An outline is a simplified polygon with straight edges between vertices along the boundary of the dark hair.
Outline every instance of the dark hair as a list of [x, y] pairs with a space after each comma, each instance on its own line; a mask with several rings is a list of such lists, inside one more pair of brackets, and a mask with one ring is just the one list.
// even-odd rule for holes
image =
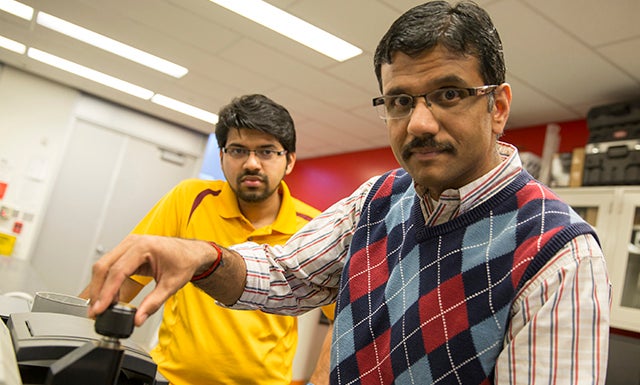
[[228, 134], [230, 129], [253, 129], [274, 136], [288, 153], [295, 153], [296, 149], [296, 136], [294, 123], [292, 118], [286, 108], [263, 95], [257, 94], [253, 94], [234, 98], [231, 103], [223, 107], [218, 113], [219, 119], [216, 124], [215, 133], [219, 147], [225, 147], [227, 142]]
[[471, 1], [464, 1], [452, 6], [446, 1], [433, 1], [415, 7], [406, 12], [395, 21], [381, 40], [376, 50], [374, 58], [374, 66], [380, 89], [382, 92], [381, 69], [382, 64], [391, 64], [393, 54], [401, 52], [411, 57], [415, 57], [439, 45], [456, 54], [476, 56], [480, 66], [479, 70], [485, 84], [502, 84], [505, 80], [505, 67], [501, 40], [487, 12]]

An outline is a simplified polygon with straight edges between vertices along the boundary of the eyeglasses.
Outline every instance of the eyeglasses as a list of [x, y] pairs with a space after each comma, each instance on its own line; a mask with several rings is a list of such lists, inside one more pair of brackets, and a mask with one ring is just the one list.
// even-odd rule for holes
[[372, 100], [373, 105], [376, 109], [381, 119], [400, 119], [410, 116], [416, 104], [418, 98], [423, 97], [431, 111], [434, 105], [442, 110], [454, 110], [465, 105], [464, 101], [471, 96], [480, 96], [492, 94], [498, 86], [496, 85], [485, 85], [485, 86], [469, 88], [446, 88], [438, 89], [422, 95], [410, 95], [406, 94], [388, 95], [377, 97]]
[[288, 152], [285, 150], [261, 149], [254, 150], [238, 147], [222, 147], [221, 149], [223, 153], [228, 154], [232, 159], [242, 160], [247, 159], [252, 151], [261, 161], [269, 161], [279, 156], [285, 155]]

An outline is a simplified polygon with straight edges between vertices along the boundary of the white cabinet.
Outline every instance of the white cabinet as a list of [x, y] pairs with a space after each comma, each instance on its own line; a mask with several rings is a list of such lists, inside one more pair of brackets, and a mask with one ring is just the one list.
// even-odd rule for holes
[[181, 180], [192, 177], [197, 174], [196, 160], [194, 156], [184, 155], [182, 164], [164, 160], [164, 150], [154, 143], [87, 121], [79, 119], [75, 121], [73, 134], [69, 140], [61, 167], [56, 178], [40, 232], [33, 251], [32, 264], [50, 290], [58, 293], [76, 295], [82, 291], [90, 281], [92, 264], [105, 252], [112, 249], [122, 240], [161, 197]]
[[616, 186], [610, 187], [557, 188], [553, 189], [560, 197], [568, 203], [586, 220], [595, 227], [602, 244], [613, 288], [611, 319], [612, 327], [640, 333], [640, 187], [634, 186]]

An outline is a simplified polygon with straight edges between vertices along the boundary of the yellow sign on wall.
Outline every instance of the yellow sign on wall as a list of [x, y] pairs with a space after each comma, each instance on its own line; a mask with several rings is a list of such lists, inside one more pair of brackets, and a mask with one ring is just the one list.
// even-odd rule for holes
[[7, 256], [11, 256], [14, 246], [16, 239], [16, 237], [8, 234], [0, 233], [0, 255]]

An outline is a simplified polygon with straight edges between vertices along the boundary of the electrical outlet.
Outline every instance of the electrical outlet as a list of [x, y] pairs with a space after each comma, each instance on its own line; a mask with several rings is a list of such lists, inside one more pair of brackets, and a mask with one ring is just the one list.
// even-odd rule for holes
[[13, 209], [11, 207], [4, 205], [0, 207], [0, 219], [7, 220], [11, 218], [13, 213]]

